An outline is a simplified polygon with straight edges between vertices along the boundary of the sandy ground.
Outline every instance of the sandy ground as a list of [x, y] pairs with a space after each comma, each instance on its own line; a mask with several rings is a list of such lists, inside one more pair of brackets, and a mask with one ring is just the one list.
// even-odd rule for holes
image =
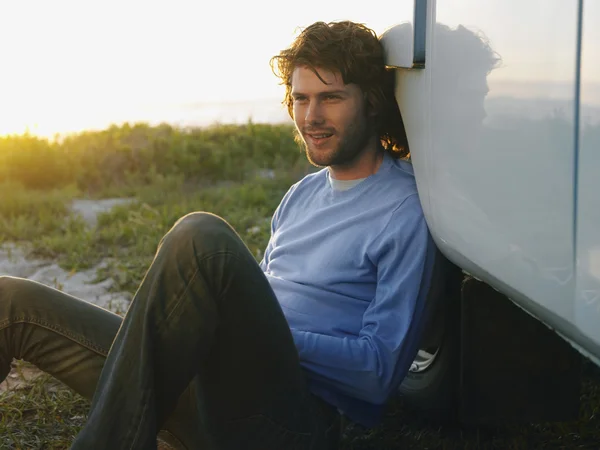
[[39, 282], [61, 290], [67, 293], [102, 307], [117, 311], [126, 309], [130, 299], [130, 295], [125, 293], [112, 293], [108, 291], [114, 282], [112, 279], [107, 279], [99, 283], [95, 283], [96, 271], [105, 264], [102, 263], [90, 269], [75, 273], [67, 272], [51, 261], [31, 259], [25, 258], [23, 250], [13, 245], [5, 245], [0, 250], [0, 274], [25, 278]]
[[[54, 287], [72, 295], [106, 308], [116, 310], [126, 308], [130, 299], [130, 295], [125, 293], [110, 293], [109, 289], [113, 284], [113, 279], [107, 279], [99, 283], [95, 283], [96, 271], [106, 263], [102, 262], [99, 265], [87, 270], [75, 273], [70, 273], [65, 271], [52, 261], [30, 259], [25, 257], [25, 250], [11, 244], [0, 247], [0, 275], [7, 275], [27, 278]], [[98, 214], [108, 211], [117, 205], [123, 204], [133, 201], [129, 199], [105, 199], [103, 200], [75, 200], [72, 205], [72, 210], [83, 217], [90, 227], [95, 227]]]
[[[0, 247], [0, 275], [7, 275], [30, 279], [53, 287], [84, 300], [114, 311], [126, 311], [132, 294], [108, 292], [114, 281], [111, 279], [106, 279], [98, 283], [95, 282], [97, 270], [103, 266], [105, 261], [90, 269], [75, 273], [70, 273], [65, 271], [52, 261], [27, 258], [25, 250], [13, 244], [8, 244]], [[73, 211], [82, 216], [91, 227], [95, 226], [98, 214], [109, 210], [116, 205], [130, 202], [130, 199], [107, 199], [105, 200], [77, 200], [73, 202], [72, 207]], [[14, 369], [9, 375], [6, 381], [0, 384], [0, 393], [8, 388], [14, 389], [26, 384], [21, 375], [28, 379], [35, 377], [38, 372], [34, 369], [25, 368], [20, 376]]]

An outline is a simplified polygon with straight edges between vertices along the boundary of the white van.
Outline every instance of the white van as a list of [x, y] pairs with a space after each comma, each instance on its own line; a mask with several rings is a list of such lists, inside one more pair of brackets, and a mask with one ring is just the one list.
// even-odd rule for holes
[[[496, 347], [480, 337], [473, 324], [465, 325], [465, 301], [481, 309], [470, 320], [486, 317], [480, 313], [497, 308], [484, 297], [497, 297], [525, 316], [521, 309], [549, 328], [594, 363], [600, 365], [600, 26], [600, 2], [589, 0], [547, 0], [542, 2], [509, 0], [414, 0], [411, 17], [401, 18], [381, 36], [389, 66], [396, 70], [396, 97], [401, 110], [424, 212], [435, 242], [446, 259], [489, 290], [479, 289], [466, 300], [463, 283], [462, 302], [454, 302], [428, 330], [437, 337], [422, 347], [401, 389], [405, 396], [430, 397], [431, 404], [440, 403], [433, 391], [449, 374], [444, 367], [450, 359], [459, 360], [459, 389], [478, 380], [468, 373], [478, 366], [473, 354], [488, 360], [496, 358]], [[506, 367], [515, 380], [529, 378], [529, 386], [540, 383], [528, 362], [545, 352], [547, 361], [557, 367], [544, 380], [565, 375], [560, 354], [573, 363], [570, 355], [550, 338], [545, 345], [533, 345], [532, 338], [522, 331], [532, 327], [529, 323], [511, 330], [518, 314], [511, 313], [479, 324], [484, 331], [498, 325], [521, 345], [513, 346], [506, 366], [505, 355], [497, 355], [499, 367]], [[449, 351], [450, 333], [459, 334], [460, 350]], [[570, 374], [578, 373], [575, 362]]]

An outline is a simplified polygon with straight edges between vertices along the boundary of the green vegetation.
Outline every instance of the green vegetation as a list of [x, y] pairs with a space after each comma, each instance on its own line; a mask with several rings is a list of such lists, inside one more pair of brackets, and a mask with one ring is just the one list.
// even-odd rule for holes
[[[180, 216], [192, 211], [203, 210], [219, 214], [232, 224], [259, 260], [267, 242], [270, 217], [288, 187], [311, 169], [294, 141], [291, 126], [248, 124], [240, 126], [216, 126], [205, 129], [178, 129], [168, 126], [127, 125], [71, 136], [59, 142], [51, 142], [28, 135], [0, 138], [0, 241], [26, 245], [32, 256], [52, 259], [71, 272], [91, 267], [103, 259], [109, 261], [98, 277], [110, 276], [116, 279], [115, 289], [133, 292], [151, 261], [160, 238]], [[449, 449], [599, 448], [600, 439], [600, 374], [597, 368], [586, 365], [580, 419], [571, 423], [513, 426], [468, 429], [455, 426], [426, 423], [404, 408], [399, 401], [393, 403], [382, 426], [368, 432], [352, 425], [347, 432], [341, 449], [352, 450], [412, 448]], [[85, 420], [88, 402], [47, 376], [41, 376], [23, 388], [0, 392], [0, 449], [66, 449]], [[117, 207], [101, 216], [93, 228], [69, 210], [71, 201], [77, 198], [98, 198], [123, 197], [136, 199], [131, 205]], [[26, 369], [28, 364], [16, 364]]]
[[[30, 242], [33, 255], [56, 259], [67, 271], [90, 267], [106, 256], [118, 259], [121, 269], [125, 269], [127, 282], [118, 287], [133, 290], [140, 280], [152, 257], [158, 241], [180, 216], [192, 211], [203, 210], [221, 215], [239, 231], [252, 251], [258, 256], [267, 243], [270, 217], [287, 188], [310, 169], [293, 139], [292, 127], [284, 125], [264, 125], [248, 123], [242, 126], [216, 126], [206, 129], [179, 130], [166, 125], [151, 127], [144, 124], [117, 126], [98, 132], [88, 132], [68, 137], [58, 144], [27, 135], [0, 138], [0, 242]], [[100, 217], [96, 229], [90, 229], [80, 217], [72, 214], [68, 203], [75, 198], [84, 198], [135, 197], [135, 204], [119, 207]]]

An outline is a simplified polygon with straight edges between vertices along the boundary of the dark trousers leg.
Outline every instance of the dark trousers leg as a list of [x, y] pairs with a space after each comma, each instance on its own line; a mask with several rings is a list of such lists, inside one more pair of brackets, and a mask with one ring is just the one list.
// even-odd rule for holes
[[316, 449], [325, 446], [323, 425], [313, 398], [308, 392], [289, 328], [267, 280], [253, 257], [234, 230], [223, 220], [211, 214], [195, 213], [182, 218], [163, 239], [154, 261], [136, 294], [112, 345], [99, 379], [88, 421], [73, 445], [73, 449], [155, 449], [157, 432], [175, 408], [177, 400], [192, 381], [196, 382], [196, 396], [200, 427], [218, 449]]

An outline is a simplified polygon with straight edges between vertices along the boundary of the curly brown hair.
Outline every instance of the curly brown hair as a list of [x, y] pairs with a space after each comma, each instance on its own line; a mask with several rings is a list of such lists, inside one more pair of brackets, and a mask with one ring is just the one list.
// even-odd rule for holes
[[357, 84], [365, 94], [368, 108], [373, 112], [375, 129], [383, 147], [394, 157], [400, 158], [409, 156], [408, 144], [400, 111], [394, 96], [394, 71], [385, 67], [383, 48], [375, 32], [362, 24], [346, 21], [340, 22], [317, 22], [302, 30], [290, 47], [282, 51], [269, 61], [274, 74], [281, 79], [286, 88], [283, 104], [287, 106], [289, 115], [293, 118], [293, 104], [291, 80], [295, 67], [302, 66], [310, 68], [323, 81], [317, 69], [325, 69], [332, 72], [339, 72], [345, 84]]

